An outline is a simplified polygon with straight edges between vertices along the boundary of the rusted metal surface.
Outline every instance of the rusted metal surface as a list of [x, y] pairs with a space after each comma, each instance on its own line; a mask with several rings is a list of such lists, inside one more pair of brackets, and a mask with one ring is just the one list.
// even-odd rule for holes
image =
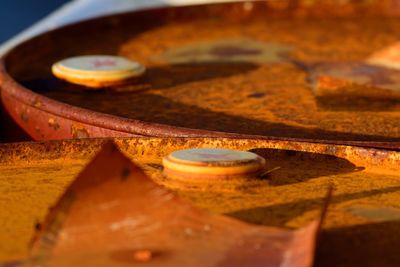
[[[398, 253], [400, 228], [398, 220], [400, 212], [399, 200], [400, 196], [400, 152], [396, 151], [333, 145], [285, 141], [240, 139], [178, 138], [163, 139], [159, 138], [115, 139], [119, 148], [151, 177], [153, 181], [170, 189], [181, 198], [208, 212], [227, 215], [244, 222], [272, 227], [300, 229], [319, 217], [328, 186], [334, 186], [334, 192], [324, 223], [320, 242], [317, 248], [316, 266], [397, 266], [400, 261]], [[100, 139], [85, 140], [57, 141], [41, 143], [0, 144], [0, 169], [1, 207], [0, 220], [5, 230], [0, 232], [0, 257], [4, 260], [15, 260], [26, 256], [28, 243], [35, 230], [34, 225], [42, 222], [48, 207], [52, 205], [74, 178], [107, 141]], [[221, 147], [255, 152], [266, 159], [268, 172], [261, 179], [240, 179], [222, 180], [210, 182], [188, 179], [184, 181], [166, 179], [162, 174], [161, 159], [173, 151], [195, 147]], [[146, 251], [138, 251], [139, 258], [146, 258]]]
[[17, 124], [21, 126], [24, 130], [28, 132], [31, 137], [36, 140], [55, 139], [59, 139], [60, 137], [69, 138], [86, 138], [103, 136], [127, 137], [136, 135], [109, 129], [103, 127], [91, 126], [72, 119], [70, 119], [40, 110], [40, 109], [36, 107], [41, 105], [37, 101], [35, 106], [20, 103], [16, 105], [13, 99], [5, 94], [4, 94], [2, 98], [3, 103], [7, 110], [12, 115], [19, 114], [19, 117], [13, 117]]
[[312, 265], [317, 231], [319, 226], [318, 220], [303, 228], [296, 231], [248, 224], [225, 216], [209, 214], [184, 201], [167, 189], [155, 183], [117, 149], [114, 144], [108, 142], [66, 190], [56, 204], [50, 211], [36, 236], [33, 244], [31, 260], [26, 266], [125, 266], [129, 264], [145, 263], [149, 266], [239, 266], [243, 267], [258, 266], [269, 266], [308, 267]]
[[[316, 97], [310, 77], [314, 70], [306, 66], [329, 62], [333, 65], [342, 62], [364, 63], [371, 55], [397, 42], [400, 31], [399, 6], [398, 1], [261, 1], [151, 10], [104, 18], [71, 26], [45, 34], [17, 47], [4, 57], [0, 73], [2, 102], [10, 115], [36, 140], [82, 137], [155, 136], [185, 137], [214, 136], [245, 137], [319, 142], [393, 148], [400, 149], [400, 108], [397, 100], [391, 101], [368, 97], [360, 106], [352, 102]], [[99, 54], [116, 54], [137, 60], [148, 66], [147, 76], [140, 82], [127, 87], [97, 92], [89, 92], [78, 86], [67, 84], [52, 78], [49, 65], [70, 55]], [[31, 53], [33, 47], [40, 47], [35, 53]]]

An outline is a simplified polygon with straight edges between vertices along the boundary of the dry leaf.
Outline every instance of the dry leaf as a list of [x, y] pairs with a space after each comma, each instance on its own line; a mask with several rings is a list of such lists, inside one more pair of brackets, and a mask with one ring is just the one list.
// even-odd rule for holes
[[208, 266], [223, 267], [276, 266], [299, 267], [311, 266], [313, 261], [316, 236], [320, 225], [318, 220], [303, 228], [295, 231], [270, 227], [251, 225], [225, 216], [209, 214], [180, 199], [167, 189], [156, 184], [118, 150], [114, 144], [109, 142], [69, 187], [49, 214], [33, 242], [32, 259], [26, 266], [86, 266], [133, 266], [146, 264], [146, 266]]

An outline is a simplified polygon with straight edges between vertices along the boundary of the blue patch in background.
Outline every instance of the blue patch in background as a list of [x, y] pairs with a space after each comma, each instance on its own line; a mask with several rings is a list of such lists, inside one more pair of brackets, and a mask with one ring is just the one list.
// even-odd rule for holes
[[69, 0], [0, 0], [0, 44], [9, 39], [20, 32], [47, 15], [56, 9], [60, 6]]

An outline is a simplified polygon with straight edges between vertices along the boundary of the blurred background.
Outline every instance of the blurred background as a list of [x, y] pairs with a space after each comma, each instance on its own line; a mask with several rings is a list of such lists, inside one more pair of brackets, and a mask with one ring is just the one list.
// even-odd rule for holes
[[[235, 0], [0, 0], [0, 55], [19, 43], [24, 40], [41, 33], [64, 25], [86, 19], [114, 13], [153, 7], [171, 5], [177, 5], [196, 4], [212, 2], [237, 1]], [[46, 20], [42, 20], [45, 16]]]
[[34, 23], [44, 17], [63, 4], [70, 0], [0, 0], [0, 44], [12, 37]]

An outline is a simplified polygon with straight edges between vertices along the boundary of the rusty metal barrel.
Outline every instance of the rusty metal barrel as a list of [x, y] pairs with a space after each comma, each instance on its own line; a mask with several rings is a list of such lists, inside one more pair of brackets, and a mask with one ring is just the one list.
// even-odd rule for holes
[[[400, 31], [399, 8], [396, 1], [256, 1], [154, 9], [110, 16], [75, 24], [40, 35], [16, 47], [3, 57], [0, 66], [1, 100], [6, 111], [20, 127], [35, 140], [74, 138], [151, 136], [164, 137], [240, 137], [357, 145], [400, 149], [400, 121], [399, 90], [396, 85], [397, 69], [370, 62], [374, 55], [396, 43]], [[50, 73], [52, 64], [67, 57], [97, 54], [119, 55], [139, 62], [148, 68], [146, 74], [139, 80], [128, 85], [93, 91], [81, 86], [59, 80]]]

